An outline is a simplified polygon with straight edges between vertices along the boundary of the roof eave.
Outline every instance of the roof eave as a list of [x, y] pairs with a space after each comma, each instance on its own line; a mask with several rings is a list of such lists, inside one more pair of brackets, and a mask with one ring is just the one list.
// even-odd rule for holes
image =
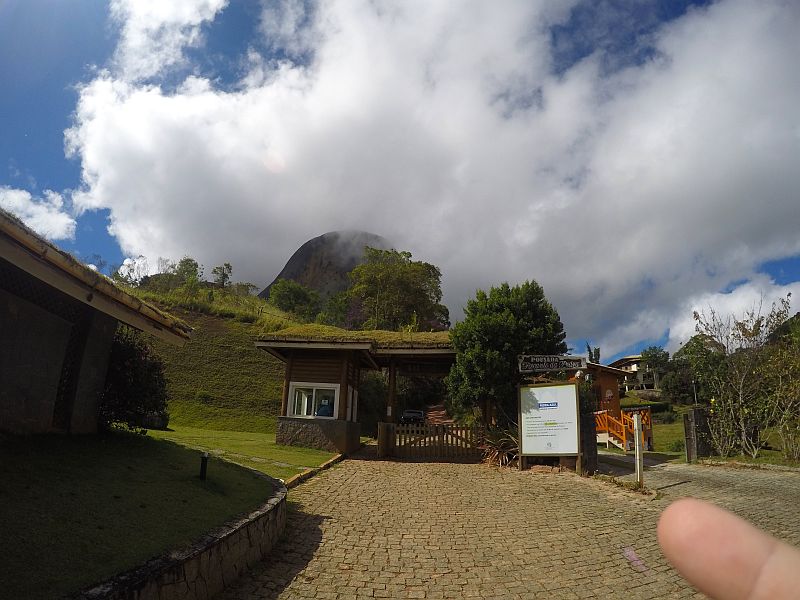
[[10, 219], [0, 212], [0, 256], [20, 269], [75, 299], [135, 328], [147, 332], [173, 345], [183, 345], [190, 339], [191, 329], [119, 289], [99, 274], [91, 271]]

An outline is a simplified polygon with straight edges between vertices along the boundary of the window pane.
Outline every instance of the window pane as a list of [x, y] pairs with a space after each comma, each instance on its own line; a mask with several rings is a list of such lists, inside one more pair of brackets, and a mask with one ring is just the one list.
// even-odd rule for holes
[[293, 414], [299, 416], [307, 416], [312, 414], [312, 406], [313, 388], [295, 388], [293, 408]]
[[335, 389], [317, 388], [315, 392], [314, 400], [315, 408], [314, 412], [315, 416], [334, 417]]

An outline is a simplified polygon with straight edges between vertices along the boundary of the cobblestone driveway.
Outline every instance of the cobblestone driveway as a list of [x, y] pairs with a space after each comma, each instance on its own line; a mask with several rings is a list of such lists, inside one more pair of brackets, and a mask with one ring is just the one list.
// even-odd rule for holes
[[[265, 563], [222, 596], [228, 599], [259, 598], [597, 598], [681, 598], [699, 596], [665, 563], [654, 535], [658, 515], [673, 497], [689, 493], [715, 500], [793, 542], [800, 538], [797, 512], [800, 478], [795, 474], [713, 469], [721, 474], [707, 491], [697, 477], [709, 467], [663, 468], [647, 482], [663, 489], [664, 499], [650, 500], [599, 481], [583, 479], [568, 473], [556, 474], [502, 470], [479, 465], [383, 462], [365, 458], [348, 460], [291, 491], [292, 509], [285, 537]], [[778, 501], [774, 500], [775, 481], [782, 491]]]

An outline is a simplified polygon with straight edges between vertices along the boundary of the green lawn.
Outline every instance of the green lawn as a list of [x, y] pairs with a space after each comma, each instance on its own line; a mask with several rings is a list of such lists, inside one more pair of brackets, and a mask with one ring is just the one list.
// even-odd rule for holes
[[678, 419], [675, 423], [665, 424], [654, 423], [653, 428], [653, 433], [654, 451], [661, 453], [670, 453], [683, 454], [683, 450], [677, 451], [675, 444], [684, 441], [684, 429], [682, 419]]
[[334, 453], [306, 448], [275, 445], [275, 433], [259, 433], [235, 431], [219, 431], [180, 426], [173, 426], [174, 431], [150, 431], [149, 435], [159, 439], [170, 440], [189, 447], [209, 452], [213, 455], [247, 466], [277, 478], [285, 480], [310, 468], [317, 467], [334, 456]]
[[52, 598], [68, 594], [140, 564], [150, 558], [194, 542], [210, 530], [262, 504], [272, 494], [270, 484], [249, 471], [217, 459], [211, 459], [206, 482], [199, 479], [200, 453], [171, 442], [130, 434], [118, 433], [95, 436], [0, 436], [0, 529], [2, 536], [0, 547], [0, 598], [27, 599]]

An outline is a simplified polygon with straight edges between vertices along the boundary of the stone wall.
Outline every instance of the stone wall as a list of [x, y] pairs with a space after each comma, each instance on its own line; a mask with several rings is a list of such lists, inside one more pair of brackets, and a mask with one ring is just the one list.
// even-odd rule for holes
[[154, 559], [139, 568], [117, 576], [74, 597], [82, 599], [141, 600], [204, 600], [211, 599], [266, 557], [284, 532], [287, 518], [286, 497], [286, 488], [280, 481], [269, 478], [274, 487], [273, 497], [258, 509], [246, 517], [211, 533], [204, 539], [187, 550]]
[[314, 448], [333, 452], [350, 453], [356, 451], [360, 446], [360, 424], [348, 421], [328, 419], [319, 419], [292, 417], [278, 417], [276, 440], [277, 444]]

